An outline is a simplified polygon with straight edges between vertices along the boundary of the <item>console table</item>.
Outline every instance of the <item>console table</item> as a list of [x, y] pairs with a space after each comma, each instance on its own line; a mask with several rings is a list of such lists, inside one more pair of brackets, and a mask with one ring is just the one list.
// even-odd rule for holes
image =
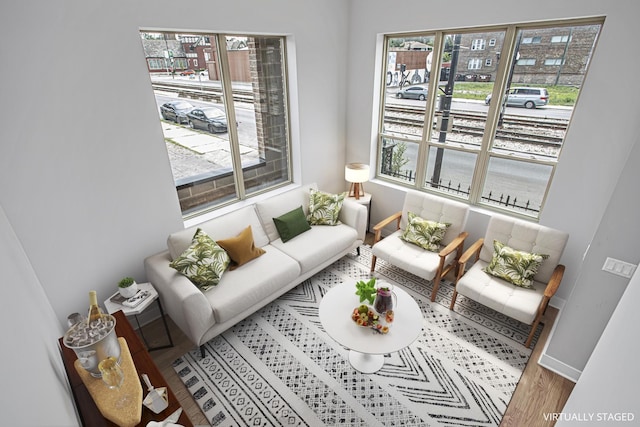
[[[144, 427], [151, 421], [162, 421], [180, 407], [178, 400], [172, 391], [143, 344], [122, 311], [118, 311], [112, 314], [116, 319], [116, 335], [126, 340], [138, 374], [146, 373], [154, 387], [167, 387], [169, 399], [169, 406], [159, 414], [155, 414], [143, 405], [141, 422], [137, 425]], [[74, 351], [63, 345], [63, 336], [59, 340], [65, 368], [73, 394], [76, 406], [83, 425], [89, 427], [110, 427], [117, 426], [103, 417], [74, 367], [74, 363], [77, 358]], [[184, 411], [177, 422], [185, 427], [194, 427]], [[144, 396], [146, 394], [146, 386], [139, 377], [143, 387]]]

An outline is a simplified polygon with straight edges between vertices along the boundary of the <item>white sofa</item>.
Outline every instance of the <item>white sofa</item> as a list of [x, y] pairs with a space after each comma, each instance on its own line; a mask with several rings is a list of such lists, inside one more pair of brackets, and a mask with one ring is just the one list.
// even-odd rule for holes
[[[339, 217], [341, 224], [333, 226], [325, 225], [311, 226], [311, 229], [283, 243], [274, 224], [273, 219], [301, 206], [308, 213], [310, 188], [317, 188], [313, 184], [294, 189], [208, 221], [193, 227], [175, 232], [168, 237], [168, 250], [147, 257], [144, 262], [147, 278], [157, 289], [166, 312], [191, 341], [202, 348], [203, 344], [361, 245], [365, 239], [367, 214], [365, 206], [345, 198]], [[188, 248], [196, 231], [199, 227], [215, 240], [226, 239], [236, 236], [251, 224], [255, 245], [266, 251], [263, 255], [234, 270], [226, 270], [217, 286], [203, 292], [186, 277], [171, 267], [170, 262]]]

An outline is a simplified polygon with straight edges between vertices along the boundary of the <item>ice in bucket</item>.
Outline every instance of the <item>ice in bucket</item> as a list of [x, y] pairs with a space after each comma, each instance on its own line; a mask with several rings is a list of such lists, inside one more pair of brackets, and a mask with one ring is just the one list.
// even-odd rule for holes
[[82, 367], [90, 373], [93, 377], [100, 378], [101, 374], [98, 368], [99, 362], [111, 356], [120, 361], [120, 346], [115, 333], [115, 327], [116, 321], [114, 317], [110, 315], [102, 315], [99, 319], [90, 323], [86, 319], [71, 327], [64, 335], [63, 342], [65, 346], [74, 350]]

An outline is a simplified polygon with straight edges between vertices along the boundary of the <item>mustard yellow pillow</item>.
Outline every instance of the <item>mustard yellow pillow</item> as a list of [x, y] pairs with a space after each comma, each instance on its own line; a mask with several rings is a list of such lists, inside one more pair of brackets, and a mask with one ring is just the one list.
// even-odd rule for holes
[[215, 241], [216, 243], [226, 251], [232, 261], [229, 267], [229, 270], [233, 270], [246, 263], [260, 256], [266, 252], [263, 249], [256, 247], [253, 238], [251, 226], [247, 226], [238, 236], [222, 240]]

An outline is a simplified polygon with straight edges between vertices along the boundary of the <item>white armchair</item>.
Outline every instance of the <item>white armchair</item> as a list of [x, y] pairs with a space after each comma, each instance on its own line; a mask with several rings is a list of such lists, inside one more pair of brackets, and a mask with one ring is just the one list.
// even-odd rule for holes
[[[455, 290], [451, 300], [450, 309], [454, 309], [458, 293], [505, 315], [532, 326], [531, 331], [524, 346], [530, 346], [538, 324], [549, 302], [559, 287], [565, 267], [559, 263], [568, 238], [567, 233], [526, 221], [495, 214], [490, 220], [484, 238], [480, 239], [468, 248], [458, 261], [460, 266], [456, 280]], [[531, 288], [521, 287], [483, 271], [490, 263], [494, 255], [494, 239], [512, 249], [529, 253], [549, 255], [541, 263], [532, 279]], [[474, 264], [468, 269], [470, 263]]]
[[[464, 230], [469, 210], [467, 204], [430, 194], [413, 190], [409, 190], [406, 194], [402, 210], [379, 222], [373, 229], [375, 234], [372, 252], [371, 271], [375, 271], [376, 259], [380, 258], [402, 269], [427, 280], [433, 280], [433, 287], [431, 295], [431, 301], [435, 300], [441, 279], [450, 271], [457, 268], [457, 260], [462, 255], [464, 242], [467, 234]], [[408, 215], [409, 211], [426, 220], [450, 224], [441, 242], [438, 252], [430, 251], [411, 243], [404, 241], [401, 237], [408, 224]], [[396, 230], [390, 235], [381, 239], [381, 233], [384, 227], [395, 222]]]

